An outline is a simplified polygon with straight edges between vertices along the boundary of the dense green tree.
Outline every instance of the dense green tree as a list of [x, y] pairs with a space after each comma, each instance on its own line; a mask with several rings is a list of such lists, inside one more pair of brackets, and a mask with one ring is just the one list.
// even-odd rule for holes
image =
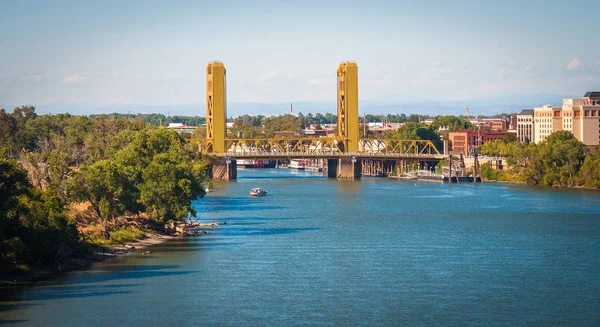
[[579, 183], [588, 187], [594, 187], [600, 189], [600, 145], [596, 145], [586, 156], [580, 171], [580, 179]]
[[128, 199], [133, 195], [123, 185], [129, 185], [128, 177], [121, 166], [111, 160], [106, 159], [97, 162], [89, 166], [85, 166], [75, 173], [73, 177], [70, 181], [69, 192], [71, 199], [77, 202], [89, 202], [91, 211], [92, 209], [101, 220], [105, 232], [105, 236], [108, 237], [108, 226], [117, 216], [121, 215], [125, 212]]
[[578, 180], [578, 173], [580, 168], [583, 163], [585, 155], [585, 145], [574, 137], [573, 134], [567, 131], [559, 131], [551, 134], [538, 146], [534, 146], [534, 150], [531, 159], [524, 172], [527, 181], [533, 184], [541, 184], [553, 186], [570, 186], [575, 185]]
[[75, 226], [69, 223], [66, 218], [64, 208], [65, 203], [51, 191], [41, 192], [33, 187], [27, 177], [27, 172], [16, 160], [0, 158], [0, 271], [7, 272], [13, 271], [20, 267], [36, 264], [40, 265], [59, 264], [78, 241], [78, 234]]
[[256, 116], [242, 115], [235, 119], [233, 128], [231, 128], [229, 132], [232, 138], [260, 138], [263, 134], [262, 121], [262, 116]]
[[263, 117], [262, 122], [263, 122], [265, 135], [268, 137], [273, 137], [275, 131], [285, 131], [290, 132], [299, 133], [301, 129], [301, 123], [299, 119], [295, 116], [288, 114], [281, 116]]
[[460, 130], [464, 130], [472, 128], [472, 124], [468, 121], [459, 117], [451, 115], [445, 116], [437, 116], [434, 120], [431, 125], [434, 129], [438, 129], [441, 127], [445, 127], [452, 131]]
[[142, 182], [139, 186], [140, 192], [140, 202], [144, 204], [149, 215], [155, 219], [161, 221], [166, 222], [170, 220], [181, 220], [186, 218], [190, 214], [195, 216], [196, 212], [190, 201], [204, 195], [204, 189], [202, 186], [204, 167], [200, 164], [194, 164], [190, 161], [182, 160], [176, 160], [181, 158], [175, 158], [166, 153], [162, 153], [155, 156], [147, 167], [142, 170]]

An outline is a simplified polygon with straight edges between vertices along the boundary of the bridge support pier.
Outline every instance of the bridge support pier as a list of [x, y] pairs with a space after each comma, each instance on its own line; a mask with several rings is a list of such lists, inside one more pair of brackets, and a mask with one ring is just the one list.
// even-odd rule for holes
[[236, 160], [232, 160], [228, 163], [225, 158], [219, 158], [221, 159], [216, 159], [212, 161], [211, 168], [209, 171], [211, 174], [211, 178], [215, 180], [233, 180], [237, 179], [237, 164]]
[[337, 178], [344, 179], [361, 179], [361, 171], [362, 165], [360, 159], [353, 159], [349, 157], [341, 157], [339, 161], [337, 169]]

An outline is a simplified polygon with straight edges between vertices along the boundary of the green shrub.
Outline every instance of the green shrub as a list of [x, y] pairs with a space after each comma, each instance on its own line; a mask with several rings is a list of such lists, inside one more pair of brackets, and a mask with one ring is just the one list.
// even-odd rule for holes
[[126, 226], [119, 229], [110, 232], [110, 239], [115, 242], [119, 244], [123, 244], [145, 238], [146, 236], [144, 232], [134, 227]]

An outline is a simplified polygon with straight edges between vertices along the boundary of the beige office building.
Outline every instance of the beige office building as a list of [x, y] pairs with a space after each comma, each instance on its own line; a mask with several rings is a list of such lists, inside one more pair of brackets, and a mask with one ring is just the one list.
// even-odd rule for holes
[[535, 108], [533, 110], [534, 115], [533, 120], [533, 142], [536, 143], [542, 142], [546, 137], [555, 131], [561, 129], [554, 129], [556, 128], [561, 128], [555, 124], [554, 119], [555, 113], [562, 111], [562, 108], [555, 108], [548, 104]]
[[587, 92], [583, 98], [575, 99], [564, 99], [563, 101], [561, 125], [562, 129], [569, 131], [580, 141], [586, 145], [596, 145], [600, 143], [600, 92]]

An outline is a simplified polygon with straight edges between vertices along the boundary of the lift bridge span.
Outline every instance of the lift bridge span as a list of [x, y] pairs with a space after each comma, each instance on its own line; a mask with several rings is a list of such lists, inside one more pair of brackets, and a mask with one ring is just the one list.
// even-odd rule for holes
[[409, 163], [438, 161], [446, 157], [428, 140], [366, 139], [359, 139], [358, 90], [358, 68], [355, 62], [345, 62], [340, 64], [337, 71], [337, 135], [333, 137], [291, 137], [240, 139], [227, 138], [226, 121], [226, 71], [222, 62], [210, 62], [206, 70], [206, 119], [207, 129], [206, 138], [199, 149], [212, 158], [212, 178], [217, 179], [237, 179], [237, 169], [236, 160], [247, 159], [269, 159], [282, 160], [299, 158], [304, 159], [326, 159], [329, 177], [355, 179], [360, 177], [363, 172], [372, 170], [376, 166], [382, 169], [395, 167], [399, 175]]

